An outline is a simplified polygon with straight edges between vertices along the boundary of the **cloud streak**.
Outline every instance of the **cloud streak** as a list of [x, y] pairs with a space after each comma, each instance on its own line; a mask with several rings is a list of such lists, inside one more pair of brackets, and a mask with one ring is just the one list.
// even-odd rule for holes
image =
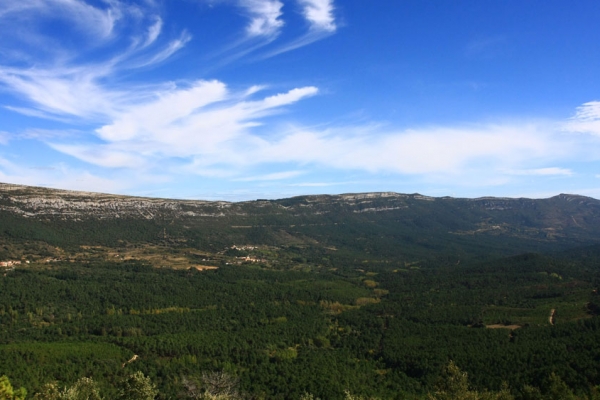
[[256, 88], [240, 93], [231, 93], [221, 81], [197, 81], [186, 87], [175, 88], [161, 93], [152, 101], [144, 104], [134, 105], [117, 113], [118, 117], [112, 122], [96, 130], [96, 135], [105, 142], [101, 145], [68, 145], [56, 142], [50, 143], [53, 148], [89, 163], [105, 167], [128, 167], [149, 164], [149, 160], [173, 157], [186, 158], [206, 168], [219, 163], [220, 151], [233, 152], [230, 156], [234, 159], [238, 148], [228, 148], [228, 144], [235, 143], [250, 148], [252, 142], [261, 140], [250, 133], [251, 128], [262, 125], [260, 120], [281, 111], [282, 107], [290, 105], [310, 96], [314, 96], [319, 91], [314, 87], [295, 88], [287, 92], [265, 97], [259, 100], [253, 100], [248, 97], [257, 94]]
[[261, 88], [255, 87], [239, 92], [231, 92], [224, 83], [217, 81], [196, 81], [188, 87], [178, 87], [163, 93], [151, 102], [126, 109], [111, 123], [96, 130], [96, 134], [105, 144], [64, 144], [55, 141], [50, 144], [55, 149], [97, 166], [117, 168], [150, 168], [154, 164], [168, 165], [172, 172], [233, 179], [239, 182], [295, 178], [297, 172], [282, 171], [256, 177], [244, 177], [246, 171], [266, 165], [276, 166], [295, 165], [306, 171], [323, 169], [404, 175], [437, 177], [441, 179], [460, 179], [468, 174], [483, 170], [508, 179], [512, 176], [570, 176], [573, 172], [567, 168], [545, 165], [568, 159], [586, 151], [574, 145], [560, 131], [560, 124], [533, 122], [411, 129], [386, 131], [379, 127], [338, 126], [323, 130], [313, 130], [291, 125], [284, 130], [266, 126], [265, 120], [297, 102], [318, 94], [316, 87], [295, 88], [286, 92], [255, 99]]
[[302, 13], [305, 19], [310, 23], [310, 30], [328, 32], [332, 33], [336, 31], [337, 27], [335, 21], [333, 0], [297, 0], [303, 9]]
[[107, 7], [103, 9], [92, 6], [82, 1], [72, 0], [20, 0], [15, 2], [9, 1], [0, 4], [0, 19], [2, 19], [4, 24], [12, 25], [18, 23], [22, 23], [23, 20], [31, 21], [36, 20], [41, 17], [64, 20], [76, 25], [80, 31], [103, 38], [106, 38], [112, 35], [116, 23], [122, 16], [125, 6], [121, 3], [117, 1], [107, 2]]
[[268, 52], [258, 58], [263, 59], [268, 58], [303, 47], [320, 40], [335, 33], [337, 29], [334, 13], [335, 10], [333, 0], [298, 0], [298, 3], [301, 7], [302, 11], [301, 13], [309, 26], [308, 32], [303, 35]]
[[[223, 61], [224, 65], [252, 53], [255, 53], [274, 42], [281, 34], [285, 25], [283, 9], [284, 4], [279, 0], [238, 0], [238, 5], [248, 14], [249, 22], [245, 31], [245, 37], [232, 45], [220, 54], [229, 54]], [[301, 15], [308, 25], [308, 29], [305, 33], [283, 43], [277, 43], [275, 48], [270, 49], [258, 54], [254, 60], [263, 60], [307, 45], [322, 39], [336, 32], [337, 26], [334, 13], [335, 9], [333, 0], [296, 0], [296, 4], [299, 6]], [[263, 40], [257, 43], [255, 39]]]
[[507, 171], [508, 174], [530, 176], [573, 176], [573, 171], [569, 169], [556, 167], [549, 167], [545, 168], [531, 169], [511, 171]]
[[[122, 192], [131, 186], [128, 182], [132, 177], [128, 175], [114, 178], [104, 176], [100, 176], [84, 169], [78, 169], [72, 168], [64, 164], [58, 164], [47, 166], [31, 168], [27, 168], [15, 163], [0, 157], [0, 182], [36, 186], [50, 187], [71, 190], [76, 190], [98, 192], [99, 190], [109, 193], [117, 193]], [[137, 179], [144, 180], [145, 178], [140, 176], [136, 176]]]
[[239, 0], [240, 6], [246, 10], [250, 17], [250, 22], [246, 29], [246, 33], [251, 37], [270, 37], [277, 36], [284, 25], [284, 21], [280, 19], [283, 14], [281, 10], [284, 4], [278, 0]]
[[8, 144], [10, 136], [7, 132], [0, 131], [0, 145], [4, 145]]
[[[0, 52], [10, 56], [0, 59], [0, 85], [25, 101], [29, 106], [7, 106], [10, 110], [34, 117], [61, 120], [73, 118], [90, 122], [105, 122], [111, 120], [125, 104], [135, 103], [151, 97], [156, 88], [150, 85], [130, 86], [125, 89], [113, 87], [107, 83], [118, 75], [136, 68], [153, 66], [170, 58], [191, 40], [191, 35], [184, 31], [176, 38], [169, 41], [161, 40], [164, 22], [152, 7], [141, 8], [115, 0], [106, 3], [103, 7], [95, 7], [82, 1], [68, 0], [24, 0], [20, 2], [10, 2], [0, 5], [0, 31], [9, 29], [11, 25], [22, 20], [31, 20], [31, 26], [43, 25], [57, 19], [63, 22], [64, 29], [68, 32], [72, 23], [89, 33], [86, 46], [69, 48], [61, 45], [46, 32], [33, 29], [28, 35], [6, 35], [17, 39], [0, 44]], [[12, 49], [28, 42], [35, 44], [37, 50], [30, 53], [39, 54], [38, 48], [45, 49], [47, 56], [31, 60], [18, 56]], [[102, 60], [84, 62], [76, 61], [84, 58], [88, 51], [92, 53], [102, 48], [106, 55]], [[117, 30], [121, 34], [118, 43], [108, 43]], [[80, 35], [72, 34], [76, 40]]]
[[593, 101], [582, 104], [584, 105], [577, 108], [576, 113], [565, 126], [565, 130], [576, 133], [585, 133], [600, 136], [600, 101]]

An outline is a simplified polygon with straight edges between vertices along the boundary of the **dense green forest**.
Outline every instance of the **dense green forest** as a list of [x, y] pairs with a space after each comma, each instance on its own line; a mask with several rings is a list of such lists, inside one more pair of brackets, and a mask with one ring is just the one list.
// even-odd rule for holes
[[139, 370], [157, 386], [158, 398], [178, 398], [186, 381], [204, 373], [223, 372], [239, 380], [239, 390], [255, 398], [298, 399], [307, 394], [324, 399], [342, 399], [349, 395], [386, 399], [424, 397], [434, 392], [450, 361], [467, 374], [472, 391], [500, 393], [505, 384], [516, 398], [526, 398], [531, 388], [539, 388], [541, 394], [557, 380], [579, 396], [593, 396], [600, 379], [600, 301], [597, 292], [600, 275], [600, 247], [596, 246], [546, 255], [530, 254], [437, 268], [414, 265], [383, 267], [366, 263], [309, 271], [269, 268], [259, 265], [222, 265], [216, 270], [153, 268], [138, 261], [67, 263], [14, 268], [0, 276], [0, 375], [6, 375], [15, 387], [23, 387], [32, 395], [51, 382], [72, 386], [82, 377], [92, 378], [107, 398], [116, 398], [118, 383]]

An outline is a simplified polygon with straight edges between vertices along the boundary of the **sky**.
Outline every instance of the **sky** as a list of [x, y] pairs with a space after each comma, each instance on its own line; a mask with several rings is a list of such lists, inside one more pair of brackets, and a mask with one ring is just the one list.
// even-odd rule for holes
[[168, 198], [238, 201], [300, 195], [391, 191], [436, 196], [471, 197], [491, 196], [545, 198], [564, 192], [600, 198], [600, 4], [597, 0], [458, 0], [1, 0], [0, 5], [0, 182], [65, 189]]

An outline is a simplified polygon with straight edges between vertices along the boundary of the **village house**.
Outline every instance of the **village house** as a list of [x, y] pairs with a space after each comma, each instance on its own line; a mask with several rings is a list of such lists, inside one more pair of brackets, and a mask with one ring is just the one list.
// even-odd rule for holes
[[20, 265], [21, 263], [21, 261], [0, 261], [0, 267], [12, 267], [16, 265]]

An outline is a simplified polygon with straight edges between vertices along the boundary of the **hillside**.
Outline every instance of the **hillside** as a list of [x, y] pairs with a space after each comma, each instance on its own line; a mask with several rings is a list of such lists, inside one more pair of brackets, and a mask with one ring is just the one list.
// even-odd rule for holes
[[307, 264], [345, 264], [359, 259], [396, 261], [405, 263], [429, 261], [455, 263], [461, 260], [517, 254], [522, 252], [559, 250], [596, 243], [600, 240], [600, 201], [587, 197], [563, 194], [547, 199], [480, 198], [476, 199], [436, 198], [416, 194], [378, 193], [307, 196], [276, 200], [261, 200], [236, 203], [145, 198], [0, 184], [0, 239], [3, 246], [3, 257], [26, 257], [26, 248], [44, 248], [48, 255], [58, 255], [56, 248], [71, 254], [84, 246], [130, 247], [135, 246], [166, 246], [176, 253], [178, 249], [193, 249], [213, 257], [233, 247], [260, 247], [271, 252], [284, 252], [299, 262]]

